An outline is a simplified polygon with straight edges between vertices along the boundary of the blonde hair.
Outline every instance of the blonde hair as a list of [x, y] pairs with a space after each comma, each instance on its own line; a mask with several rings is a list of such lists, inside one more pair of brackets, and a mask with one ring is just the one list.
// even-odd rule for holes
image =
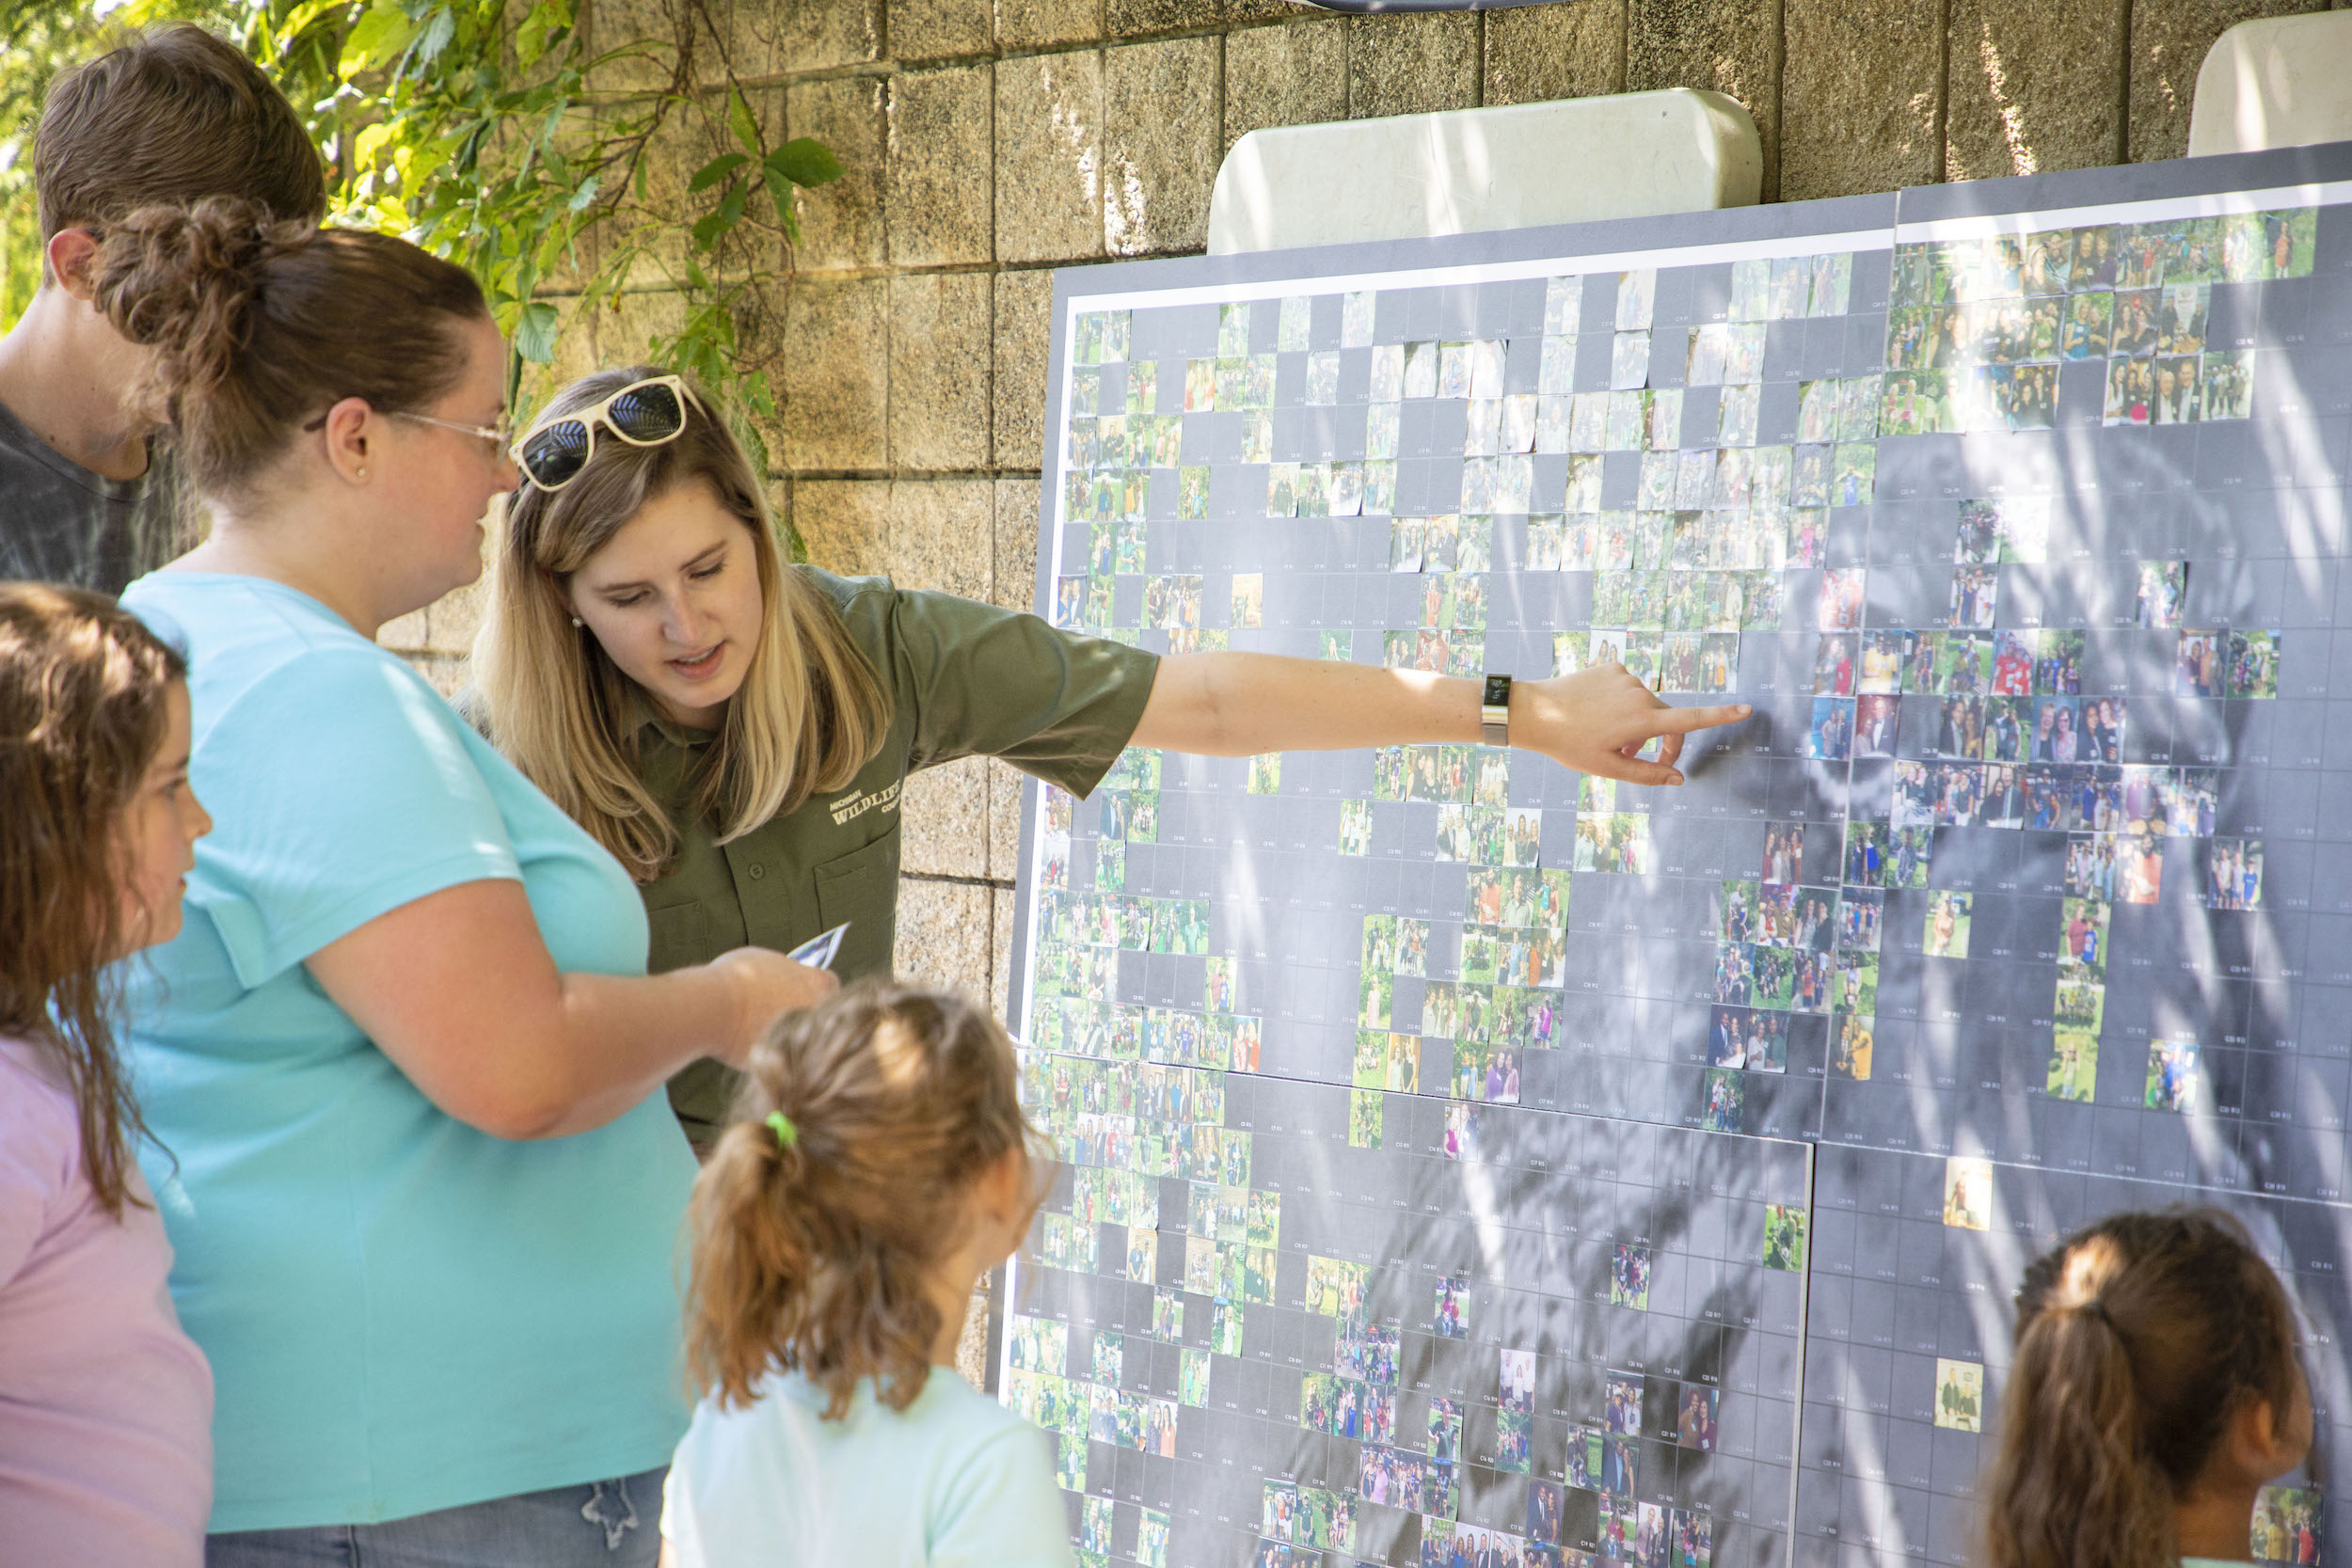
[[2278, 1423], [2290, 1420], [2299, 1384], [2293, 1308], [2281, 1285], [2233, 1216], [2208, 1209], [2116, 1214], [2078, 1232], [2029, 1266], [2018, 1292], [2014, 1354], [2002, 1404], [1998, 1446], [1987, 1484], [1982, 1560], [1990, 1568], [2172, 1568], [2178, 1560], [2173, 1504], [2202, 1471], [2230, 1421], [2249, 1399], [2266, 1400]]
[[[687, 1325], [689, 1362], [696, 1384], [726, 1404], [750, 1405], [759, 1380], [775, 1365], [796, 1370], [828, 1393], [827, 1418], [840, 1418], [861, 1381], [874, 1379], [878, 1400], [901, 1411], [922, 1392], [944, 1322], [930, 1292], [930, 1273], [956, 1246], [974, 1181], [1015, 1150], [1042, 1161], [1041, 1140], [1020, 1107], [1018, 1063], [1010, 1038], [985, 1008], [956, 993], [917, 990], [876, 978], [858, 982], [821, 1005], [782, 1017], [753, 1052], [733, 1118], [696, 1181], [691, 1210], [692, 1276]], [[768, 1122], [775, 1113], [787, 1119], [789, 1138]]]
[[[879, 748], [890, 723], [889, 692], [823, 593], [783, 560], [767, 502], [746, 452], [710, 394], [691, 383], [685, 427], [675, 439], [650, 447], [629, 446], [600, 430], [593, 459], [566, 487], [549, 494], [526, 480], [511, 499], [490, 572], [490, 612], [473, 648], [477, 693], [490, 736], [518, 768], [645, 884], [662, 876], [678, 850], [677, 829], [640, 775], [638, 736], [626, 723], [635, 683], [613, 663], [593, 634], [574, 625], [564, 585], [652, 499], [700, 479], [750, 532], [765, 611], [760, 642], [718, 737], [693, 775], [692, 810], [727, 843], [802, 805], [813, 793], [845, 787]], [[546, 415], [590, 407], [622, 388], [664, 372], [635, 365], [589, 376], [571, 384], [549, 404]]]

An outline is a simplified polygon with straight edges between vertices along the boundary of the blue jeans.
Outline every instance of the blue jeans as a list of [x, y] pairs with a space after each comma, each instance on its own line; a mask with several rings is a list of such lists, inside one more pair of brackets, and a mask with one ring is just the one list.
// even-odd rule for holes
[[506, 1497], [379, 1524], [317, 1527], [212, 1534], [207, 1540], [206, 1568], [655, 1568], [660, 1546], [659, 1525], [666, 1466], [632, 1476]]

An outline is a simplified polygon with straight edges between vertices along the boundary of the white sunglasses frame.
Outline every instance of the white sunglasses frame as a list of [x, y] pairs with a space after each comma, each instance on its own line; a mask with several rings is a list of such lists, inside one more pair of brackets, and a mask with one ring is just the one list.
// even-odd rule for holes
[[[683, 411], [690, 406], [698, 412], [708, 413], [680, 375], [671, 373], [628, 383], [590, 407], [543, 416], [516, 438], [507, 452], [526, 483], [546, 493], [554, 494], [577, 480], [594, 458], [599, 425], [623, 444], [643, 449], [665, 444], [681, 436], [686, 426]], [[655, 386], [666, 387], [680, 400], [681, 419], [677, 431], [651, 440], [636, 440], [618, 429], [608, 415], [611, 405], [626, 395]], [[533, 476], [523, 453], [533, 437], [559, 423], [580, 421], [587, 432], [588, 447], [575, 474], [551, 486]]]

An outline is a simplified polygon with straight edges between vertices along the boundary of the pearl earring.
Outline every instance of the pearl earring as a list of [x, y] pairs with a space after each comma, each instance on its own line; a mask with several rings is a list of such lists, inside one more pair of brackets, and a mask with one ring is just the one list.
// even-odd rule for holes
[[570, 623], [573, 627], [578, 628], [583, 626], [583, 622], [577, 616], [571, 618]]
[[356, 468], [356, 477], [363, 482], [367, 478], [368, 472], [367, 468], [363, 466]]

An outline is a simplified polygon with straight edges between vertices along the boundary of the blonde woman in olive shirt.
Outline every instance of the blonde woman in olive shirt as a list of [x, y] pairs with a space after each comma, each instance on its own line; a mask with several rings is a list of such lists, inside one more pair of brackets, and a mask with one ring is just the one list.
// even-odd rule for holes
[[[526, 479], [514, 494], [476, 657], [481, 716], [496, 743], [636, 877], [651, 917], [653, 971], [695, 963], [739, 944], [787, 949], [846, 921], [850, 927], [834, 968], [844, 980], [890, 969], [898, 879], [900, 791], [909, 773], [974, 754], [993, 755], [1076, 795], [1088, 795], [1127, 745], [1221, 756], [1480, 738], [1479, 681], [1234, 651], [1163, 657], [946, 594], [900, 590], [882, 578], [846, 578], [784, 562], [756, 475], [718, 404], [686, 379], [643, 366], [597, 373], [565, 388], [516, 447]], [[1512, 687], [1509, 739], [1578, 771], [1652, 784], [1681, 782], [1675, 766], [1685, 732], [1745, 717], [1745, 705], [1669, 708], [1617, 665]], [[671, 1102], [698, 1148], [716, 1137], [732, 1093], [733, 1072], [707, 1060], [671, 1081]], [[1636, 754], [1662, 736], [1656, 762]]]

